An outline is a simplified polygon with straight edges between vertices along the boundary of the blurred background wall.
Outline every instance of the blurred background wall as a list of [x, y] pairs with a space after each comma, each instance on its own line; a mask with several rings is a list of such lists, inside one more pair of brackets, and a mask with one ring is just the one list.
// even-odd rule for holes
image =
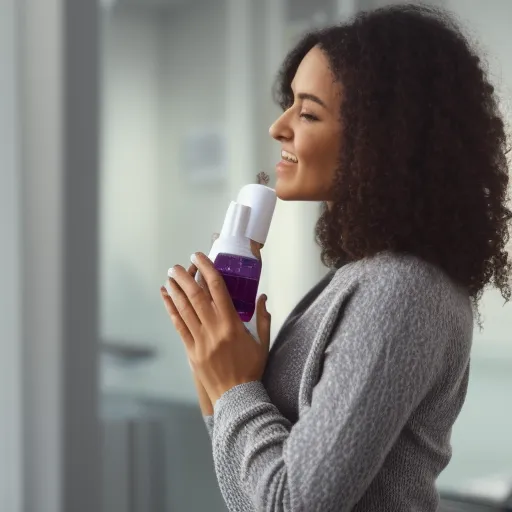
[[2, 151], [2, 164], [0, 190], [0, 265], [4, 272], [0, 298], [0, 346], [3, 350], [0, 360], [0, 457], [9, 464], [0, 464], [0, 510], [21, 510], [22, 479], [22, 433], [21, 346], [19, 342], [21, 337], [20, 250], [20, 206], [19, 202], [20, 182], [18, 145], [19, 141], [19, 125], [17, 105], [18, 99], [16, 69], [17, 33], [13, 23], [16, 11], [15, 0], [2, 0], [2, 13], [0, 20], [0, 145]]
[[[212, 233], [219, 230], [228, 202], [263, 169], [272, 176], [280, 148], [268, 137], [268, 127], [279, 113], [269, 93], [281, 59], [305, 30], [341, 20], [359, 10], [396, 2], [378, 0], [110, 0], [91, 2], [48, 0], [1, 0], [0, 33], [0, 131], [4, 159], [0, 189], [0, 261], [6, 273], [1, 303], [0, 341], [5, 349], [0, 364], [0, 446], [11, 462], [7, 471], [0, 465], [0, 497], [10, 501], [0, 510], [48, 512], [98, 510], [117, 512], [224, 511], [213, 473], [209, 442], [201, 419], [184, 351], [162, 307], [158, 290], [171, 264], [186, 263], [192, 251], [208, 249]], [[491, 494], [502, 475], [512, 476], [512, 413], [508, 396], [512, 386], [512, 308], [490, 289], [482, 300], [483, 331], [476, 330], [470, 387], [467, 401], [453, 434], [454, 459], [438, 482], [442, 489], [480, 488]], [[261, 289], [268, 294], [274, 335], [295, 303], [324, 273], [313, 235], [319, 204], [279, 202], [266, 247]], [[430, 2], [453, 10], [488, 57], [489, 68], [510, 123], [512, 88], [512, 4], [506, 0], [439, 0]]]

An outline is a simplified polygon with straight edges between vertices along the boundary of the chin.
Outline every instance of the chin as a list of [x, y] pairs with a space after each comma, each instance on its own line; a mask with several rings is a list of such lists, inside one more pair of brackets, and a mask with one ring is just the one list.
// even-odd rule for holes
[[278, 178], [275, 188], [276, 195], [280, 200], [287, 201], [323, 201], [324, 199], [323, 195], [310, 190], [306, 190], [298, 184], [291, 181], [286, 181]]
[[285, 201], [304, 200], [301, 196], [300, 191], [290, 183], [284, 183], [278, 179], [275, 188], [276, 196], [281, 200]]

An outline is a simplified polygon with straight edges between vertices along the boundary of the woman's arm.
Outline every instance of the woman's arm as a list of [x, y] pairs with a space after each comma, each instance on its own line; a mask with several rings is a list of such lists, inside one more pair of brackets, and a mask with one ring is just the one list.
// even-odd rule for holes
[[204, 387], [193, 371], [193, 378], [197, 393], [200, 407], [202, 414], [206, 417], [214, 415], [213, 407]]
[[298, 422], [292, 427], [272, 403], [262, 384], [257, 382], [239, 385], [225, 393], [214, 405], [213, 453], [217, 476], [224, 499], [231, 511], [243, 510], [274, 511], [351, 510], [374, 478], [411, 413], [423, 397], [442, 364], [444, 349], [439, 329], [446, 328], [448, 324], [440, 301], [429, 282], [423, 282], [415, 277], [397, 279], [392, 275], [357, 290], [342, 310], [343, 320], [326, 350], [321, 378], [313, 390], [310, 408], [302, 411]]
[[[207, 430], [211, 437], [213, 429], [213, 407], [210, 399], [204, 387], [194, 371], [189, 360], [189, 365], [191, 369], [201, 411], [206, 424]], [[162, 287], [161, 292], [168, 314], [176, 308], [168, 294], [168, 290], [164, 287]], [[198, 269], [193, 265], [191, 265], [188, 270], [189, 274], [195, 278]]]
[[[203, 385], [194, 372], [193, 375], [194, 382], [198, 396], [200, 407], [207, 430], [211, 438], [213, 436], [214, 418], [214, 413], [211, 401]], [[261, 261], [261, 250], [264, 244], [260, 244], [250, 239], [251, 250], [256, 258], [257, 258]], [[212, 235], [212, 243], [217, 239], [219, 235], [217, 232]], [[196, 269], [194, 265], [188, 269], [195, 275]]]
[[197, 393], [200, 407], [204, 422], [208, 433], [211, 439], [213, 437], [214, 417], [214, 413], [212, 404], [206, 391], [204, 387], [193, 371], [193, 378]]

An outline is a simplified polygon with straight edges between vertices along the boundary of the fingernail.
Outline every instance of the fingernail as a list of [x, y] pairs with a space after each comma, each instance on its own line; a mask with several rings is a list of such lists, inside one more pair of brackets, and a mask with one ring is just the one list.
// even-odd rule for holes
[[190, 261], [195, 265], [197, 265], [198, 261], [196, 253], [193, 253], [190, 257]]
[[168, 277], [170, 277], [174, 278], [176, 276], [176, 272], [174, 267], [172, 267], [168, 269]]

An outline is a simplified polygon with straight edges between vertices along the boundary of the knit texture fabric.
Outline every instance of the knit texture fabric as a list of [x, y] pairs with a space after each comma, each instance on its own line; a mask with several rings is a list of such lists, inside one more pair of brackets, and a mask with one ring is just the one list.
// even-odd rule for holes
[[230, 512], [306, 512], [376, 511], [381, 512], [435, 512], [440, 499], [434, 483], [451, 458], [450, 433], [464, 401], [467, 388], [473, 325], [473, 315], [468, 293], [447, 277], [440, 269], [412, 256], [382, 253], [376, 256], [348, 264], [330, 273], [304, 297], [285, 322], [272, 347], [262, 381], [239, 385], [224, 393], [214, 406], [214, 416], [204, 418], [212, 440], [214, 465], [221, 492]]

